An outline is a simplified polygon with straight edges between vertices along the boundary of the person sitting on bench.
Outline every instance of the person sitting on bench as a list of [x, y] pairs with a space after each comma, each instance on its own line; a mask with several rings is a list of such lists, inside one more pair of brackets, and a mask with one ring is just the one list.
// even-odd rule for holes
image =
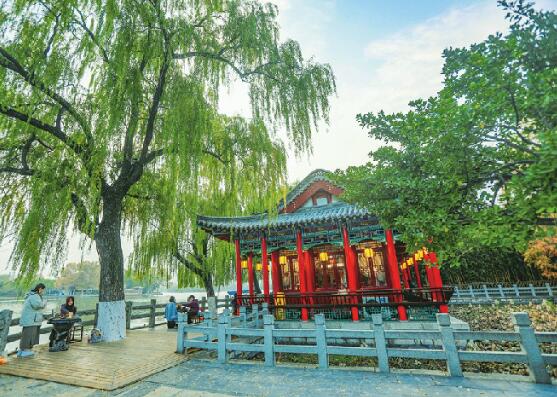
[[75, 317], [77, 313], [77, 309], [74, 304], [74, 297], [69, 295], [66, 299], [66, 303], [61, 305], [60, 312], [60, 316], [63, 317]]
[[189, 295], [187, 303], [183, 306], [185, 306], [188, 314], [188, 319], [187, 321], [190, 325], [193, 321], [193, 319], [197, 318], [199, 312], [199, 308], [200, 308], [198, 300], [196, 299], [194, 295]]

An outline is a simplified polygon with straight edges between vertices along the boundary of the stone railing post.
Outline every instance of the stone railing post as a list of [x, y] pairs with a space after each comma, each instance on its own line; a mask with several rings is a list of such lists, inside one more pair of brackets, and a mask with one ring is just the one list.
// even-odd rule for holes
[[377, 354], [379, 371], [385, 373], [390, 373], [387, 349], [387, 345], [385, 337], [384, 327], [382, 318], [382, 314], [376, 313], [372, 315], [373, 328], [376, 352]]
[[530, 283], [529, 285], [532, 296], [533, 298], [537, 297], [536, 291], [534, 285]]
[[315, 326], [315, 331], [316, 345], [318, 357], [319, 369], [325, 369], [329, 367], [327, 349], [326, 332], [325, 319], [323, 314], [317, 314], [314, 316]]
[[473, 287], [470, 285], [469, 284], [469, 289], [470, 295], [472, 299], [475, 299], [475, 296]]
[[126, 309], [125, 307], [126, 313], [126, 328], [127, 330], [131, 329], [131, 318], [133, 307], [132, 309], [133, 303], [132, 301], [126, 301]]
[[185, 330], [185, 328], [187, 324], [187, 314], [185, 313], [178, 313], [178, 323], [177, 344], [177, 348], [176, 352], [179, 353], [183, 354], [187, 354], [187, 350], [185, 347], [185, 341], [187, 338], [187, 334]]
[[217, 301], [216, 297], [212, 296], [214, 297], [208, 297], [207, 300], [207, 310], [214, 313], [217, 313]]
[[445, 313], [438, 313], [436, 315], [443, 347], [446, 356], [448, 372], [450, 376], [457, 377], [463, 376], [462, 370], [453, 331], [450, 325], [450, 316]]
[[517, 284], [513, 284], [513, 289], [515, 293], [516, 298], [520, 298], [520, 292]]
[[155, 323], [156, 303], [156, 299], [151, 299], [150, 302], [150, 308], [149, 321], [149, 325], [148, 323], [149, 328], [153, 328], [155, 327]]
[[5, 349], [9, 332], [9, 329], [11, 322], [13, 312], [7, 309], [0, 311], [0, 356], [5, 356], [6, 354]]
[[551, 379], [545, 367], [545, 364], [537, 342], [534, 329], [530, 326], [531, 322], [527, 313], [523, 312], [516, 312], [512, 314], [512, 320], [514, 325], [515, 331], [520, 334], [520, 344], [522, 349], [527, 355], [529, 373], [531, 378], [537, 383], [551, 384]]
[[271, 315], [264, 315], [263, 319], [264, 327], [264, 346], [265, 366], [275, 366], [274, 347], [274, 340], [273, 336], [274, 322], [274, 317]]
[[264, 316], [270, 314], [269, 311], [269, 303], [265, 302], [263, 303], [262, 304], [262, 316]]
[[241, 324], [244, 329], [247, 325], [247, 315], [246, 308], [245, 306], [241, 306], [239, 312], [240, 312], [240, 316], [239, 314]]
[[485, 298], [488, 300], [490, 300], [491, 299], [486, 284], [483, 284], [482, 287], [484, 291]]
[[553, 292], [550, 284], [549, 283], [545, 283], [545, 284], [548, 294], [549, 297], [553, 297]]
[[254, 323], [254, 328], [259, 328], [259, 308], [258, 304], [253, 304], [252, 307], [252, 316]]
[[226, 363], [228, 359], [228, 356], [226, 348], [227, 340], [226, 336], [227, 320], [227, 316], [220, 316], [218, 320], [217, 333], [218, 344], [217, 345], [217, 355], [219, 363]]
[[505, 296], [503, 288], [501, 284], [498, 284], [498, 288], [500, 297], [504, 299], [507, 297]]

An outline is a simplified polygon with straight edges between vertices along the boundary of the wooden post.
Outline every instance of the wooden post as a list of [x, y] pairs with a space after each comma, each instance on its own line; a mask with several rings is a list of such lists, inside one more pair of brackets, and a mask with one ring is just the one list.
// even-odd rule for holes
[[316, 346], [318, 357], [319, 369], [327, 369], [329, 365], [328, 360], [326, 334], [325, 319], [323, 314], [316, 314], [314, 317], [315, 324], [316, 342]]
[[254, 284], [253, 263], [253, 253], [249, 252], [247, 261], [248, 269], [248, 284], [250, 299], [251, 302], [253, 302], [254, 288]]
[[236, 307], [237, 315], [242, 299], [241, 300], [242, 293], [242, 277], [241, 258], [240, 243], [238, 239], [236, 239], [235, 242], [236, 267]]
[[[397, 257], [396, 256], [396, 252], [392, 230], [386, 228], [385, 232], [387, 251], [387, 259], [388, 263], [389, 277], [391, 281], [391, 288], [395, 290], [398, 294], [395, 297], [396, 301], [401, 302], [403, 301]], [[397, 308], [399, 320], [404, 321], [408, 320], [406, 309], [401, 303]]]
[[417, 286], [420, 290], [422, 287], [421, 276], [419, 271], [418, 260], [416, 255], [413, 256], [414, 264], [414, 269], [416, 280]]
[[155, 323], [156, 303], [156, 299], [151, 299], [150, 302], [150, 307], [149, 324], [149, 328], [153, 328], [155, 327]]
[[5, 310], [0, 311], [0, 356], [6, 356], [5, 349], [7, 344], [7, 340], [13, 312], [10, 310], [5, 309]]
[[275, 365], [274, 350], [273, 346], [274, 346], [273, 330], [274, 328], [274, 317], [271, 315], [264, 315], [263, 319], [264, 323], [264, 344], [265, 366], [271, 367]]
[[218, 341], [217, 348], [218, 363], [226, 363], [228, 359], [228, 356], [226, 348], [226, 344], [227, 340], [226, 341], [227, 316], [220, 316], [218, 321], [217, 332], [217, 337]]
[[450, 318], [448, 314], [444, 313], [437, 313], [437, 321], [441, 335], [442, 342], [446, 357], [448, 370], [450, 376], [458, 377], [462, 377], [463, 375], [457, 348], [454, 336], [453, 331], [450, 325]]
[[515, 331], [520, 334], [520, 344], [522, 349], [527, 355], [529, 373], [531, 378], [537, 383], [551, 384], [551, 378], [546, 370], [544, 360], [541, 354], [534, 330], [531, 326], [531, 322], [527, 313], [523, 312], [516, 312], [512, 314], [512, 320], [514, 325]]
[[270, 287], [269, 284], [269, 273], [268, 269], [269, 265], [267, 250], [267, 244], [264, 235], [261, 239], [261, 261], [262, 267], [263, 289], [265, 302], [269, 302]]
[[133, 302], [131, 301], [126, 301], [126, 328], [127, 330], [131, 329], [131, 318], [133, 307]]
[[[300, 285], [300, 290], [302, 297], [301, 301], [302, 305], [306, 305], [307, 303], [305, 296], [307, 292], [306, 273], [305, 271], [303, 249], [302, 235], [299, 230], [296, 235], [297, 239], [296, 239], [298, 262], [299, 275]], [[308, 308], [304, 306], [301, 309], [301, 321], [307, 321], [309, 317], [308, 314]]]
[[275, 251], [271, 253], [271, 259], [272, 266], [271, 268], [272, 276], [273, 294], [275, 298], [278, 291], [279, 293], [280, 291], [279, 268], [279, 251]]
[[187, 338], [187, 334], [185, 334], [185, 328], [187, 324], [187, 314], [185, 313], [178, 313], [178, 326], [177, 343], [177, 347], [176, 352], [179, 353], [183, 354], [187, 354], [187, 349], [185, 349], [185, 341]]
[[[348, 286], [349, 292], [353, 294], [357, 292], [358, 276], [358, 272], [356, 268], [355, 258], [354, 258], [350, 244], [349, 237], [347, 229], [344, 224], [342, 228], [344, 250], [345, 258], [346, 270], [348, 281]], [[352, 306], [351, 311], [352, 321], [358, 321], [359, 319], [358, 306]], [[355, 296], [351, 298], [351, 304], [358, 304], [357, 299], [359, 299]]]
[[372, 315], [373, 327], [376, 352], [377, 354], [379, 371], [385, 373], [389, 373], [390, 371], [388, 359], [387, 346], [382, 318], [382, 316], [379, 312]]

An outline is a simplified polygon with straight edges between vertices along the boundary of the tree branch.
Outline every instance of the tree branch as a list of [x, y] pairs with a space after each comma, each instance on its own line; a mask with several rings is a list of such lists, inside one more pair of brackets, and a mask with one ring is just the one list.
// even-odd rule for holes
[[84, 30], [101, 53], [102, 58], [105, 63], [110, 64], [110, 61], [107, 53], [105, 49], [98, 40], [97, 36], [87, 27], [86, 21], [84, 15], [79, 9], [75, 8], [74, 9], [78, 14], [81, 20], [74, 19], [74, 22]]
[[10, 54], [5, 48], [0, 46], [0, 54], [5, 60], [4, 62], [0, 62], [1, 65], [19, 75], [30, 85], [37, 88], [64, 108], [77, 122], [81, 127], [87, 138], [89, 144], [92, 144], [93, 139], [89, 125], [85, 120], [68, 101], [41, 82], [37, 80], [33, 74], [29, 72], [19, 63], [17, 59]]

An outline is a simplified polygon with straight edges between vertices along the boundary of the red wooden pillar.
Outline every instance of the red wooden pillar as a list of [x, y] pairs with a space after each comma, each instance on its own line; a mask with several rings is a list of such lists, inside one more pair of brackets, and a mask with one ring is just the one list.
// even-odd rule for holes
[[[387, 250], [387, 257], [389, 269], [389, 276], [391, 280], [391, 288], [399, 292], [396, 297], [396, 302], [402, 302], [403, 299], [402, 296], [400, 278], [398, 264], [392, 231], [393, 230], [387, 229], [385, 231]], [[397, 308], [400, 321], [407, 321], [407, 317], [406, 308], [401, 304]]]
[[[437, 257], [435, 252], [430, 252], [429, 257], [432, 264], [431, 273], [432, 273], [434, 282], [437, 289], [442, 289], [442, 281], [438, 262]], [[448, 305], [442, 303], [439, 308], [440, 313], [448, 313]], [[443, 295], [441, 291], [437, 292], [438, 301], [443, 300]]]
[[[300, 284], [301, 302], [302, 306], [306, 304], [305, 294], [307, 293], [306, 274], [304, 263], [304, 258], [302, 240], [302, 236], [299, 230], [296, 235], [296, 239], [298, 260], [298, 265]], [[302, 307], [301, 312], [301, 317], [302, 321], [308, 321], [308, 311], [307, 307]]]
[[305, 262], [304, 264], [306, 271], [306, 280], [307, 292], [311, 292], [310, 293], [315, 291], [315, 271], [314, 267], [313, 258], [309, 250], [305, 251], [304, 252], [304, 258]]
[[242, 273], [241, 262], [240, 243], [238, 239], [235, 239], [236, 266], [236, 288], [237, 296], [236, 294], [237, 303], [236, 307], [237, 315], [239, 312], [239, 308], [241, 304], [242, 286]]
[[408, 289], [409, 287], [409, 274], [407, 270], [406, 263], [407, 262], [403, 262], [403, 269], [401, 269], [402, 273], [402, 277], [405, 289]]
[[414, 265], [414, 269], [417, 285], [417, 287], [421, 289], [422, 287], [421, 278], [418, 265], [418, 261], [416, 255], [413, 256]]
[[265, 302], [269, 303], [269, 293], [270, 295], [269, 286], [269, 278], [268, 263], [267, 244], [264, 235], [261, 239], [261, 258], [262, 270], [263, 286]]
[[254, 277], [253, 270], [253, 253], [250, 252], [248, 255], [248, 261], [247, 259], [248, 265], [248, 275], [249, 293], [251, 301], [252, 303], [253, 301], [252, 297], [254, 293], [254, 282], [253, 275]]
[[[357, 272], [354, 257], [350, 243], [348, 233], [346, 226], [343, 226], [342, 230], [344, 247], [345, 259], [348, 281], [348, 288], [350, 293], [356, 293], [358, 288], [357, 287]], [[358, 306], [351, 306], [352, 320], [357, 322], [359, 319]], [[351, 303], [357, 303], [357, 297], [353, 297]]]
[[273, 293], [276, 298], [277, 291], [278, 293], [280, 290], [279, 271], [278, 266], [279, 268], [279, 253], [280, 252], [276, 251], [271, 253], [271, 260], [272, 268], [271, 266], [272, 277]]
[[351, 247], [352, 253], [354, 260], [356, 272], [356, 288], [358, 291], [361, 287], [360, 278], [360, 268], [358, 255], [357, 250], [355, 245], [354, 245], [352, 246]]

